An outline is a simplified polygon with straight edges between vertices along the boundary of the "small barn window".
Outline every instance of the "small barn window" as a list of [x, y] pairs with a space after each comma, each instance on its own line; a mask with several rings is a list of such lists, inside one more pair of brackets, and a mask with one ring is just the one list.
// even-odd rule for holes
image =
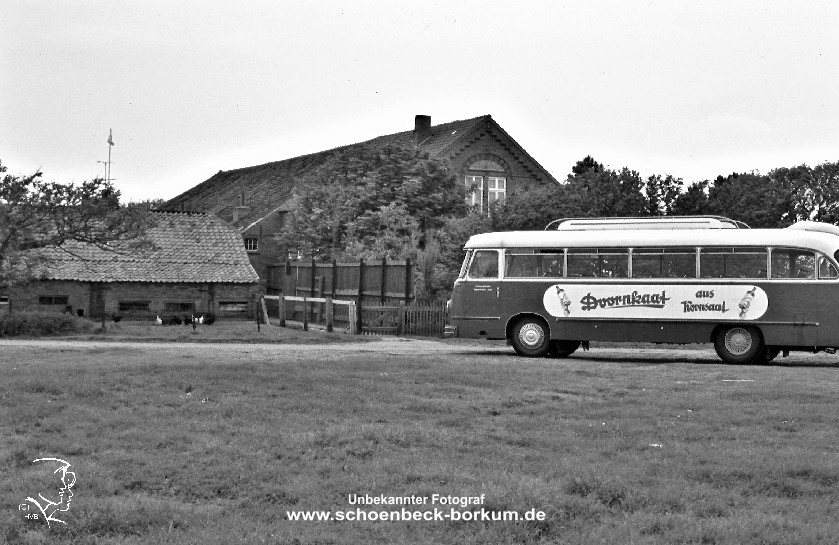
[[259, 239], [256, 237], [245, 237], [244, 239], [246, 251], [251, 252], [258, 252], [258, 247]]
[[219, 304], [219, 312], [247, 312], [248, 308], [248, 301], [220, 301]]
[[119, 301], [119, 311], [122, 313], [141, 313], [150, 311], [150, 301]]
[[194, 308], [194, 302], [164, 302], [164, 308], [166, 312], [193, 312]]
[[39, 296], [39, 305], [68, 305], [68, 296]]

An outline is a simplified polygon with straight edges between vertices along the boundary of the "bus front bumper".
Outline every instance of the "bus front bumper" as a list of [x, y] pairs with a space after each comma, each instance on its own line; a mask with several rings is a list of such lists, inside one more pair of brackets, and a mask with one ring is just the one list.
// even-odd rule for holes
[[451, 325], [445, 325], [444, 330], [444, 336], [445, 338], [456, 337], [458, 336], [458, 330], [457, 326]]

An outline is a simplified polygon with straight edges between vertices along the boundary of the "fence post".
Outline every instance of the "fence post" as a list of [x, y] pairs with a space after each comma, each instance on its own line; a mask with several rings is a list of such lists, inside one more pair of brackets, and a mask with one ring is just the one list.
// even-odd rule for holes
[[350, 334], [357, 334], [357, 308], [354, 302], [348, 306], [348, 310], [349, 330]]
[[357, 301], [356, 310], [356, 318], [357, 322], [356, 327], [356, 334], [362, 334], [363, 330], [363, 319], [362, 315], [363, 301], [363, 291], [365, 280], [365, 265], [363, 257], [359, 262], [359, 280]]
[[[321, 274], [318, 278], [319, 282], [319, 286], [318, 293], [317, 297], [324, 298], [326, 293], [325, 286], [325, 276]], [[323, 306], [318, 302], [317, 311], [317, 315], [316, 322], [321, 324], [321, 319], [326, 312], [325, 305]]]
[[270, 322], [268, 313], [267, 308], [264, 297], [263, 296], [260, 300], [262, 312], [263, 312], [264, 320], [266, 325], [271, 325]]
[[336, 298], [337, 280], [337, 262], [334, 258], [332, 261], [332, 275], [331, 282], [332, 286], [331, 293], [332, 298]]
[[400, 303], [398, 313], [397, 331], [397, 335], [401, 335], [405, 334], [406, 326], [406, 307], [405, 303]]
[[383, 256], [381, 267], [381, 274], [380, 297], [380, 302], [383, 306], [386, 302], [387, 274], [387, 258]]
[[286, 327], [286, 317], [285, 300], [285, 296], [281, 295], [279, 298], [279, 312], [280, 316], [279, 325], [281, 327]]
[[304, 331], [308, 331], [308, 304], [307, 299], [304, 295], [303, 300], [303, 329]]
[[363, 296], [363, 292], [365, 280], [365, 263], [363, 257], [359, 262], [359, 276], [358, 293], [358, 297], [360, 300]]
[[334, 320], [334, 314], [333, 299], [327, 296], [325, 305], [326, 321], [326, 332], [333, 332], [334, 326], [333, 324]]
[[412, 272], [412, 263], [410, 258], [407, 257], [405, 267], [405, 303], [408, 304], [410, 303], [411, 294]]
[[311, 258], [311, 271], [310, 288], [309, 297], [316, 297], [316, 270], [315, 255], [315, 251], [313, 248]]

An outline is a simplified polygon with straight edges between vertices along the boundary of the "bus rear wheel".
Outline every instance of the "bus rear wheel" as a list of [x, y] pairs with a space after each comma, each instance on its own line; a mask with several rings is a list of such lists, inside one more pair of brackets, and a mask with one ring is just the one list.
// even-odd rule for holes
[[747, 364], [760, 363], [761, 357], [765, 358], [766, 350], [760, 331], [756, 327], [736, 325], [723, 327], [719, 329], [714, 341], [715, 349], [718, 355], [726, 364]]
[[512, 337], [512, 343], [515, 350], [519, 355], [530, 357], [542, 357], [546, 355], [550, 347], [550, 343], [548, 326], [542, 319], [534, 317], [520, 319], [513, 328]]
[[581, 343], [580, 341], [568, 340], [557, 340], [555, 341], [551, 341], [549, 351], [550, 355], [554, 357], [566, 357], [572, 354], [580, 347]]

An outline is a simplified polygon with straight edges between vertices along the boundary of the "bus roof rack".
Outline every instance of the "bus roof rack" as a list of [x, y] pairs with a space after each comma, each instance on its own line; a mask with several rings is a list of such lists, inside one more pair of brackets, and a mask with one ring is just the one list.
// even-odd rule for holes
[[546, 225], [545, 230], [575, 231], [586, 230], [633, 230], [656, 229], [746, 229], [751, 228], [743, 222], [719, 216], [709, 216], [645, 217], [603, 217], [581, 218], [564, 218], [555, 220]]
[[839, 226], [827, 223], [811, 221], [799, 221], [787, 227], [786, 229], [828, 233], [835, 235], [839, 235]]

